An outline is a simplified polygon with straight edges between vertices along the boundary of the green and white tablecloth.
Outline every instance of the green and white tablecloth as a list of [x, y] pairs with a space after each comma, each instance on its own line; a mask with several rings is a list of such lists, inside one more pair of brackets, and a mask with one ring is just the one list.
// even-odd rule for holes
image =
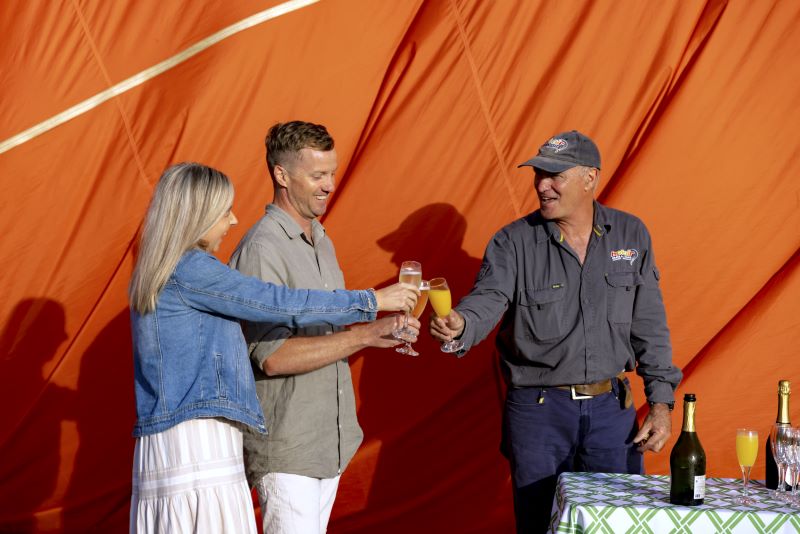
[[675, 506], [669, 503], [669, 477], [602, 473], [561, 473], [553, 505], [551, 533], [600, 533], [604, 534], [641, 533], [673, 533], [677, 534], [694, 533], [726, 534], [753, 533], [800, 533], [800, 510], [778, 501], [768, 495], [768, 490], [757, 482], [750, 485], [750, 492], [756, 503], [749, 506], [738, 505], [734, 500], [741, 492], [741, 479], [707, 478], [705, 500], [703, 505], [694, 507]]

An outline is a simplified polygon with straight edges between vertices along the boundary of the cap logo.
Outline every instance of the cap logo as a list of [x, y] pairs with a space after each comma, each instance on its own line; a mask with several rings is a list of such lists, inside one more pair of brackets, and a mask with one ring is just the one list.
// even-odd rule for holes
[[555, 137], [548, 140], [545, 146], [551, 149], [557, 153], [564, 150], [568, 147], [568, 142], [564, 139]]
[[628, 261], [632, 265], [637, 258], [639, 254], [636, 249], [621, 249], [619, 250], [612, 250], [610, 254], [611, 260], [615, 262], [618, 261]]

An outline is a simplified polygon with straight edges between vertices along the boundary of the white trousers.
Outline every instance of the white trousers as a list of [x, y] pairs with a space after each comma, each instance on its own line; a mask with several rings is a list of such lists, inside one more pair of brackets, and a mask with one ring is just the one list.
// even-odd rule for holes
[[325, 534], [336, 494], [340, 477], [321, 479], [286, 473], [270, 473], [263, 477], [257, 486], [257, 490], [262, 513], [263, 534]]

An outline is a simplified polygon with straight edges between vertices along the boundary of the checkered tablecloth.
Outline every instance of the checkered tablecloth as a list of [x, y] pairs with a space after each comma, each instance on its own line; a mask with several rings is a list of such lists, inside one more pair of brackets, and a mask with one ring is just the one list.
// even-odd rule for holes
[[560, 475], [554, 501], [550, 533], [591, 533], [614, 534], [631, 533], [673, 534], [696, 533], [731, 534], [748, 533], [800, 533], [800, 509], [793, 508], [770, 497], [766, 488], [757, 482], [750, 485], [750, 493], [756, 502], [749, 506], [739, 505], [733, 500], [742, 493], [741, 479], [707, 478], [705, 500], [703, 505], [694, 507], [675, 506], [669, 503], [669, 476], [659, 476], [595, 473], [564, 473]]

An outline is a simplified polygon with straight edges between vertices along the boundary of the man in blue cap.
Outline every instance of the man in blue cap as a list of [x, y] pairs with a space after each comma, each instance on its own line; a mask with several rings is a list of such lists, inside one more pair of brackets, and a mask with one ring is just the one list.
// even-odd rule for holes
[[[473, 289], [445, 319], [432, 317], [430, 331], [439, 340], [461, 339], [466, 350], [483, 340], [501, 321], [496, 341], [508, 387], [504, 411], [503, 450], [511, 464], [517, 532], [544, 532], [549, 523], [557, 477], [563, 471], [642, 473], [642, 452], [660, 452], [670, 435], [674, 391], [683, 375], [672, 363], [671, 345], [650, 236], [642, 221], [630, 214], [601, 205], [593, 199], [600, 179], [600, 154], [593, 140], [575, 130], [553, 136], [540, 147], [537, 155], [519, 166], [532, 166], [540, 209], [502, 228], [489, 242]], [[643, 379], [650, 411], [639, 429], [626, 372], [635, 370]]]

